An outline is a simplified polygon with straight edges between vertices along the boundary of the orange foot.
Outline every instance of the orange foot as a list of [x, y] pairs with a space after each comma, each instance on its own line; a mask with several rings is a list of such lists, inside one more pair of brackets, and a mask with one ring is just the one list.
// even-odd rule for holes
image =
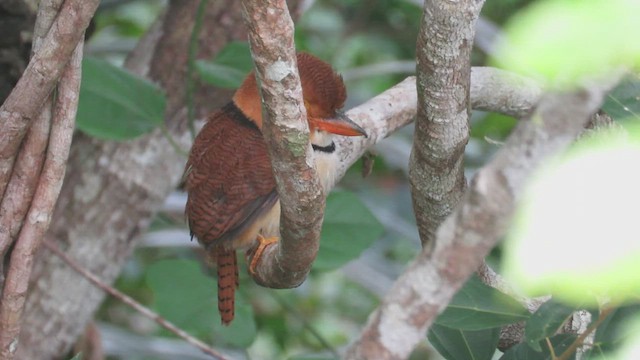
[[279, 237], [272, 237], [266, 238], [259, 234], [257, 239], [258, 245], [255, 251], [249, 267], [250, 274], [255, 274], [255, 270], [258, 264], [262, 254], [266, 248], [270, 245], [279, 241]]

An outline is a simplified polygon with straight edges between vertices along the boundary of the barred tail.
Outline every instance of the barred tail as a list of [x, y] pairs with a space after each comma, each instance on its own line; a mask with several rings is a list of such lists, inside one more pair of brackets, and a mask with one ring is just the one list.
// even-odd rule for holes
[[235, 291], [239, 284], [238, 269], [236, 251], [234, 250], [226, 251], [228, 250], [219, 249], [216, 256], [218, 279], [218, 307], [223, 325], [229, 325], [234, 318], [234, 313]]

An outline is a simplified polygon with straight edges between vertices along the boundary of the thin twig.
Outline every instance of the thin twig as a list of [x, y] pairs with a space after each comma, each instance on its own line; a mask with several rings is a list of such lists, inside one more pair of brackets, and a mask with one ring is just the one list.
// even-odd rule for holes
[[189, 47], [186, 74], [186, 97], [187, 115], [188, 127], [191, 134], [192, 140], [196, 138], [195, 117], [195, 107], [194, 98], [195, 88], [197, 83], [194, 77], [196, 57], [198, 52], [198, 36], [202, 28], [207, 0], [200, 0], [197, 10], [195, 19], [189, 43]]
[[96, 286], [102, 290], [138, 312], [144, 316], [152, 320], [165, 329], [171, 332], [197, 348], [203, 352], [218, 359], [224, 360], [229, 359], [219, 352], [198, 339], [192, 336], [172, 323], [130, 297], [105, 283], [92, 273], [85, 269], [68, 256], [55, 245], [46, 239], [43, 243], [45, 247], [65, 262], [69, 266]]
[[51, 102], [49, 99], [44, 105], [41, 113], [29, 129], [14, 166], [5, 195], [1, 198], [0, 213], [0, 263], [17, 236], [23, 224], [37, 186], [39, 177], [41, 172], [49, 137], [51, 122]]

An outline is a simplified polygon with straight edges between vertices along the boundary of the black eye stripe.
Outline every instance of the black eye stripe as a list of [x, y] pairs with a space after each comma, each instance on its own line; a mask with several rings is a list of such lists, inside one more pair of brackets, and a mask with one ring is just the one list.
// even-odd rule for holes
[[321, 146], [313, 144], [312, 145], [313, 150], [315, 151], [327, 153], [332, 153], [336, 150], [334, 141], [333, 143], [332, 141], [331, 144], [326, 146]]

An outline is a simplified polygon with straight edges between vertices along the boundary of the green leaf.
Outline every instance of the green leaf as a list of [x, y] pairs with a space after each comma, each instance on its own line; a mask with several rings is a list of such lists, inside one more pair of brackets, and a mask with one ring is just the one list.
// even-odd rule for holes
[[216, 343], [227, 344], [238, 347], [248, 347], [256, 337], [256, 326], [253, 319], [252, 309], [243, 298], [240, 293], [236, 292], [236, 304], [235, 318], [231, 325], [226, 327], [222, 326], [217, 307], [216, 282], [202, 272], [200, 264], [194, 261], [186, 260], [163, 260], [154, 264], [147, 269], [146, 280], [154, 294], [153, 307], [165, 318], [190, 333], [195, 334], [206, 341], [211, 338], [215, 339]]
[[82, 69], [82, 78], [77, 118], [77, 125], [79, 129], [88, 134], [102, 139], [119, 140], [131, 139], [148, 132], [162, 124], [164, 117], [166, 102], [164, 94], [153, 84], [105, 61], [93, 58], [84, 58]]
[[[522, 343], [515, 346], [506, 351], [500, 360], [553, 360], [546, 340], [539, 343], [539, 347], [543, 350], [539, 352], [533, 349], [525, 343]], [[576, 337], [575, 335], [562, 334], [553, 337], [549, 339], [554, 349], [555, 354], [559, 356], [575, 341]], [[575, 359], [575, 353], [568, 358], [571, 360]]]
[[443, 357], [448, 360], [490, 360], [493, 356], [499, 340], [500, 332], [500, 328], [489, 329], [474, 331], [465, 331], [451, 328], [433, 323], [428, 333], [428, 338], [430, 342]]
[[331, 192], [328, 197], [321, 237], [319, 252], [313, 268], [317, 271], [329, 271], [340, 267], [349, 261], [356, 258], [378, 238], [382, 235], [384, 228], [355, 194], [345, 191]]
[[631, 118], [631, 119], [640, 120], [640, 79], [637, 75], [625, 78], [607, 97], [603, 106], [603, 110], [615, 120], [623, 120]]
[[455, 296], [449, 305], [445, 310], [436, 320], [437, 324], [460, 330], [479, 330], [493, 328], [528, 319], [530, 315], [526, 309], [514, 299], [495, 289], [484, 284], [474, 275]]
[[224, 47], [213, 60], [200, 60], [196, 61], [196, 70], [203, 80], [212, 85], [223, 88], [238, 88], [249, 72], [253, 70], [253, 64], [248, 43], [244, 42], [231, 42]]
[[82, 360], [82, 352], [77, 353], [76, 355], [69, 359], [70, 360]]
[[640, 34], [640, 3], [636, 0], [542, 0], [533, 3], [511, 19], [506, 27], [507, 39], [495, 58], [506, 68], [536, 76], [541, 75], [556, 85], [571, 85], [583, 78], [598, 75], [605, 75], [614, 68], [621, 66], [640, 66], [640, 42], [631, 40], [629, 34]]
[[543, 350], [539, 346], [540, 341], [541, 341], [556, 334], [558, 330], [569, 316], [578, 309], [557, 302], [551, 299], [540, 306], [527, 322], [525, 329], [525, 339], [531, 347], [537, 351]]

